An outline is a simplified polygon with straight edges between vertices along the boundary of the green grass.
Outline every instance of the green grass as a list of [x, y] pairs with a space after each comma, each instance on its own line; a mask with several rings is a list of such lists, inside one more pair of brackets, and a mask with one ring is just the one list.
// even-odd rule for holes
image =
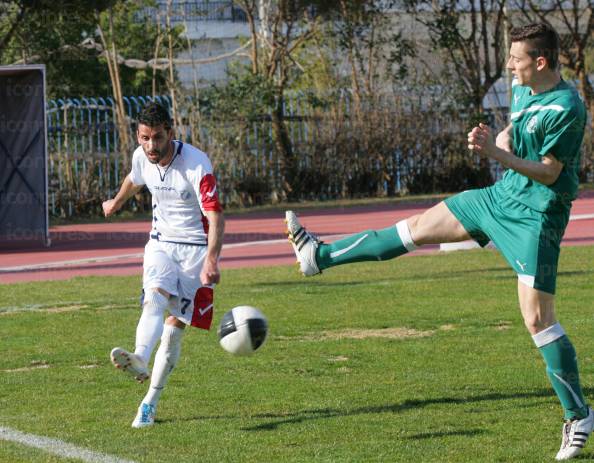
[[[216, 324], [226, 309], [247, 303], [261, 308], [270, 320], [270, 337], [260, 352], [249, 358], [234, 358], [219, 348], [215, 332], [187, 331], [181, 359], [162, 398], [155, 427], [136, 431], [129, 427], [146, 387], [136, 384], [110, 366], [107, 354], [114, 345], [132, 346], [137, 318], [140, 277], [90, 278], [0, 286], [0, 426], [55, 438], [99, 452], [143, 462], [470, 462], [552, 462], [560, 441], [561, 409], [547, 382], [542, 361], [523, 325], [517, 306], [515, 276], [495, 251], [472, 251], [341, 267], [311, 279], [300, 278], [292, 266], [225, 271], [216, 293]], [[564, 248], [558, 281], [558, 316], [577, 347], [586, 394], [594, 400], [594, 352], [593, 275], [594, 247]], [[68, 461], [33, 449], [0, 440], [0, 462]], [[367, 331], [402, 327], [426, 332], [424, 337], [369, 337]], [[584, 459], [594, 458], [594, 442], [589, 442]]]

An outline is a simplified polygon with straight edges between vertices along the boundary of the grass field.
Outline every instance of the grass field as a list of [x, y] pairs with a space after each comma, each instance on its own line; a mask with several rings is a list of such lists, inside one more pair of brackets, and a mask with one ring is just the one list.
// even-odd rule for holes
[[[320, 277], [303, 279], [292, 266], [225, 271], [216, 292], [216, 324], [226, 309], [246, 303], [260, 307], [269, 318], [271, 336], [260, 352], [249, 358], [233, 358], [219, 347], [215, 331], [188, 330], [179, 363], [162, 398], [155, 427], [135, 431], [129, 426], [147, 386], [137, 385], [112, 367], [107, 356], [113, 345], [132, 347], [138, 312], [139, 277], [79, 278], [75, 280], [0, 286], [0, 426], [57, 439], [102, 453], [140, 462], [511, 462], [552, 462], [560, 442], [561, 410], [548, 384], [540, 355], [523, 327], [516, 301], [516, 276], [493, 250], [407, 258], [378, 264], [362, 264], [333, 269]], [[594, 292], [593, 277], [594, 247], [564, 248], [558, 282], [558, 316], [577, 347], [586, 394], [594, 401]], [[70, 461], [22, 445], [0, 440], [0, 462]], [[586, 447], [584, 460], [594, 458], [594, 440]]]

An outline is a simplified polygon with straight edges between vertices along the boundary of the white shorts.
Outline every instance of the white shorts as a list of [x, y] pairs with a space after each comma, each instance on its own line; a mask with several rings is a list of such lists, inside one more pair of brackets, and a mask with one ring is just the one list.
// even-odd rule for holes
[[186, 324], [208, 330], [211, 326], [213, 313], [213, 293], [214, 285], [201, 286], [200, 275], [208, 247], [162, 242], [152, 239], [146, 244], [144, 256], [143, 287], [144, 292], [151, 289], [160, 288], [172, 295], [169, 306], [170, 314]]

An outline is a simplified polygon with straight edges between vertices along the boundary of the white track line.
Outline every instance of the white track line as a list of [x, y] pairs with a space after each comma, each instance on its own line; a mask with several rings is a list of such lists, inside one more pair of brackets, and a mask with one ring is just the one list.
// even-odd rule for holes
[[[47, 270], [70, 266], [74, 266], [82, 264], [109, 262], [117, 260], [134, 259], [143, 259], [143, 253], [134, 253], [132, 254], [126, 254], [110, 256], [52, 262], [48, 263], [18, 266], [6, 267], [0, 267], [0, 274], [7, 273], [40, 270]], [[269, 240], [245, 242], [223, 245], [223, 250], [249, 246], [256, 246], [287, 243], [287, 239], [278, 239], [274, 240]], [[339, 238], [345, 235], [328, 235], [321, 238], [328, 240]]]
[[[74, 266], [82, 264], [109, 262], [117, 260], [130, 259], [143, 259], [143, 253], [135, 253], [133, 254], [126, 254], [110, 256], [71, 260], [53, 262], [49, 263], [7, 267], [0, 267], [0, 274], [7, 273], [40, 270], [49, 270], [66, 266]], [[244, 242], [223, 245], [223, 250], [249, 246], [259, 246], [286, 243], [287, 239], [277, 239], [273, 240], [267, 240]], [[569, 221], [584, 220], [589, 220], [594, 219], [594, 214], [576, 214], [570, 216]], [[320, 237], [323, 240], [332, 240], [346, 236], [342, 233], [337, 235], [331, 235]]]
[[135, 253], [133, 254], [126, 254], [110, 256], [79, 259], [38, 264], [8, 267], [0, 267], [0, 273], [6, 273], [24, 271], [51, 269], [67, 266], [73, 266], [81, 264], [108, 262], [116, 260], [142, 258], [144, 253]]
[[78, 459], [90, 463], [135, 463], [134, 461], [96, 452], [80, 447], [76, 446], [60, 440], [37, 435], [24, 433], [7, 427], [0, 426], [0, 440], [15, 442], [30, 447], [40, 449], [48, 453], [62, 457]]
[[573, 214], [575, 215], [570, 215], [569, 221], [577, 220], [585, 220], [594, 219], [594, 214]]

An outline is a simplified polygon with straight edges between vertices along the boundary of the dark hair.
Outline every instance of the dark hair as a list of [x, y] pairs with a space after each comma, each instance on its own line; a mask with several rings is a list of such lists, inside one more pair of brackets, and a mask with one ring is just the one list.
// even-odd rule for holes
[[559, 37], [556, 31], [550, 25], [542, 23], [532, 23], [524, 26], [513, 28], [510, 34], [512, 42], [527, 42], [531, 49], [528, 53], [533, 59], [541, 56], [546, 58], [549, 68], [554, 70], [558, 67], [559, 47]]
[[151, 127], [156, 127], [162, 124], [166, 130], [170, 130], [172, 127], [172, 122], [168, 110], [160, 104], [155, 102], [149, 102], [144, 106], [139, 114], [138, 113], [137, 120], [138, 124], [142, 124]]

